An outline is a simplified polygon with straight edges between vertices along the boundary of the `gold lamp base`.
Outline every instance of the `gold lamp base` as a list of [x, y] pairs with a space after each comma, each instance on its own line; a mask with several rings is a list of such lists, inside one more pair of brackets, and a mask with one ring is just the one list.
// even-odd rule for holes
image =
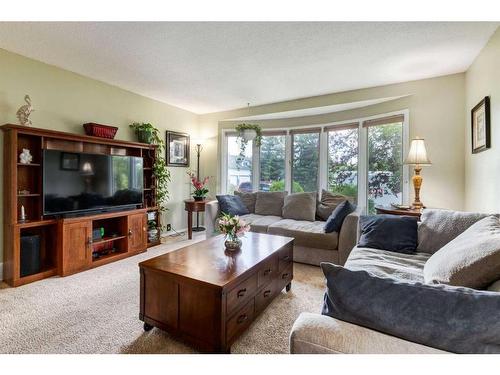
[[416, 209], [420, 209], [425, 208], [424, 204], [420, 201], [420, 191], [423, 179], [420, 174], [422, 168], [418, 165], [416, 165], [414, 169], [415, 175], [412, 177], [412, 181], [414, 186], [415, 196], [413, 204], [412, 202], [412, 207]]

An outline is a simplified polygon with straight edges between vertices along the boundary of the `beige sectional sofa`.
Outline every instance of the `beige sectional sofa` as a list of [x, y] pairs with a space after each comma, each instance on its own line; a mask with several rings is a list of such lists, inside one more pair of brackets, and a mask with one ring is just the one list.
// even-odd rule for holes
[[[294, 237], [294, 261], [314, 265], [319, 265], [322, 261], [331, 262], [337, 264], [344, 264], [351, 250], [357, 242], [357, 215], [360, 212], [354, 212], [346, 217], [342, 225], [340, 232], [324, 233], [325, 221], [316, 220], [314, 221], [284, 219], [280, 216], [268, 215], [260, 215], [253, 213], [241, 216], [241, 218], [250, 224], [251, 231], [260, 233], [264, 233]], [[207, 230], [207, 237], [215, 235], [215, 223], [220, 213], [218, 201], [214, 200], [206, 204], [205, 211], [204, 224]]]

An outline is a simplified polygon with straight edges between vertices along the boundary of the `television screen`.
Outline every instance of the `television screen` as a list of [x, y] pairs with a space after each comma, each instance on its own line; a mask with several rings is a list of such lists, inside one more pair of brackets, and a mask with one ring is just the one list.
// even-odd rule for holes
[[106, 209], [140, 205], [143, 201], [143, 160], [139, 157], [75, 153], [53, 150], [44, 150], [43, 169], [43, 192], [44, 196], [43, 205], [44, 215], [48, 215], [87, 211], [101, 211]]

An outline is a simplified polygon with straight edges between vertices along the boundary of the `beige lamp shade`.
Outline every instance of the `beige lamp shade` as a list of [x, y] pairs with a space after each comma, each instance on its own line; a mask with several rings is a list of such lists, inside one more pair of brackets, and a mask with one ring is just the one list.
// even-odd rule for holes
[[405, 164], [424, 165], [431, 165], [431, 162], [427, 156], [427, 153], [424, 140], [417, 137], [411, 141], [410, 149], [407, 157], [404, 162]]

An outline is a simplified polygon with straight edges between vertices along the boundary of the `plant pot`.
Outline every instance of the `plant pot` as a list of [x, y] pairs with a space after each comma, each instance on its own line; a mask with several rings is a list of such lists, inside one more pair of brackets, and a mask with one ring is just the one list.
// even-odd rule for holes
[[246, 142], [251, 141], [255, 139], [257, 135], [257, 133], [255, 130], [251, 129], [245, 129], [244, 131], [243, 129], [242, 137]]
[[194, 201], [203, 201], [205, 197], [197, 196], [193, 196]]
[[151, 144], [152, 142], [152, 138], [153, 132], [150, 130], [138, 130], [136, 131], [139, 142], [144, 143]]

